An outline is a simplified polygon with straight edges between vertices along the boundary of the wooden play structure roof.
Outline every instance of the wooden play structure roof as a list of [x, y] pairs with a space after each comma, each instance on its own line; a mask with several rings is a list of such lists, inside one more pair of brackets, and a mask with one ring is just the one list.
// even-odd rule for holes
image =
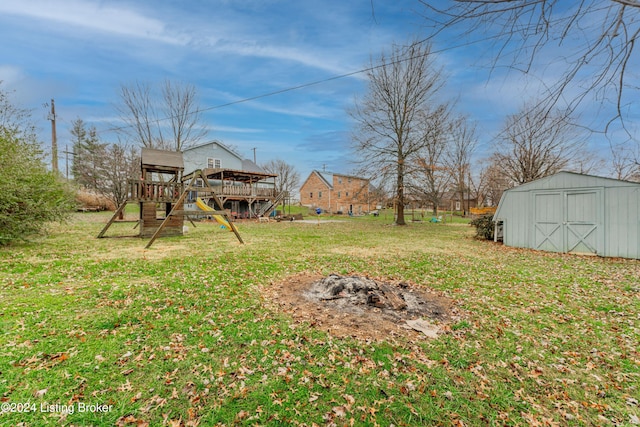
[[175, 173], [184, 171], [184, 164], [182, 152], [160, 150], [148, 148], [142, 148], [141, 157], [141, 161], [142, 169], [149, 172], [166, 173]]

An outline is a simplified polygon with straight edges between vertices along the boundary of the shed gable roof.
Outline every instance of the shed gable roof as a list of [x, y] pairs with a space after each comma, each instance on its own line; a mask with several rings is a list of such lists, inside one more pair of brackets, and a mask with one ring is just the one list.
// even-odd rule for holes
[[538, 179], [504, 191], [493, 218], [502, 218], [508, 208], [504, 206], [509, 205], [509, 194], [530, 192], [528, 191], [547, 190], [580, 189], [599, 187], [609, 188], [614, 187], [628, 187], [640, 189], [640, 183], [592, 175], [583, 174], [567, 171], [562, 171], [552, 175]]
[[562, 171], [555, 174], [514, 187], [504, 192], [521, 192], [533, 190], [575, 188], [604, 187], [640, 186], [640, 183], [620, 180], [616, 179], [567, 171]]

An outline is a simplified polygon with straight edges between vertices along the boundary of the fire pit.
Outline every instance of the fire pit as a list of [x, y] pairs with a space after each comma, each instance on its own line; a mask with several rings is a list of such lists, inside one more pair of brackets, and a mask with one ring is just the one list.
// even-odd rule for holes
[[306, 322], [315, 327], [320, 328], [336, 336], [350, 336], [360, 338], [380, 340], [390, 337], [401, 336], [425, 336], [436, 338], [458, 314], [457, 310], [452, 300], [424, 287], [405, 282], [393, 283], [358, 275], [346, 276], [332, 274], [325, 277], [302, 275], [290, 277], [283, 283], [275, 284], [264, 290], [265, 296], [275, 302], [298, 322]]

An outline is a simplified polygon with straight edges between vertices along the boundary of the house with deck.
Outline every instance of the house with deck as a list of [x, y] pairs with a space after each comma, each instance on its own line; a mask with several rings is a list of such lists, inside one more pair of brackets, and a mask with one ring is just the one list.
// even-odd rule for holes
[[[184, 170], [189, 172], [201, 169], [220, 200], [233, 218], [249, 218], [269, 215], [286, 195], [277, 193], [275, 187], [275, 179], [277, 175], [268, 173], [251, 160], [243, 158], [225, 145], [218, 141], [212, 141], [192, 147], [183, 150]], [[212, 202], [205, 195], [201, 198], [212, 207]], [[198, 194], [193, 194], [188, 201], [194, 203]]]

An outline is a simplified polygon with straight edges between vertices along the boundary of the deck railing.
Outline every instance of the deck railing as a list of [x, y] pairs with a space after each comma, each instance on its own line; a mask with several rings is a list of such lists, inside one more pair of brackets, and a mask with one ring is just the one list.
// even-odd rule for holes
[[128, 183], [130, 200], [150, 201], [161, 202], [170, 202], [179, 198], [182, 193], [184, 188], [182, 183], [171, 183], [154, 181], [138, 180], [129, 180]]
[[[170, 202], [179, 198], [184, 189], [183, 183], [172, 183], [155, 181], [137, 180], [128, 180], [128, 187], [129, 199], [133, 200], [163, 202]], [[276, 191], [272, 188], [263, 188], [244, 185], [225, 185], [221, 186], [212, 186], [218, 196], [227, 197], [272, 198], [276, 197]]]
[[222, 186], [214, 186], [213, 188], [216, 193], [220, 196], [231, 197], [235, 196], [244, 197], [265, 197], [270, 198], [275, 197], [276, 193], [274, 188], [262, 188], [243, 185], [244, 186], [232, 185], [224, 185]]

